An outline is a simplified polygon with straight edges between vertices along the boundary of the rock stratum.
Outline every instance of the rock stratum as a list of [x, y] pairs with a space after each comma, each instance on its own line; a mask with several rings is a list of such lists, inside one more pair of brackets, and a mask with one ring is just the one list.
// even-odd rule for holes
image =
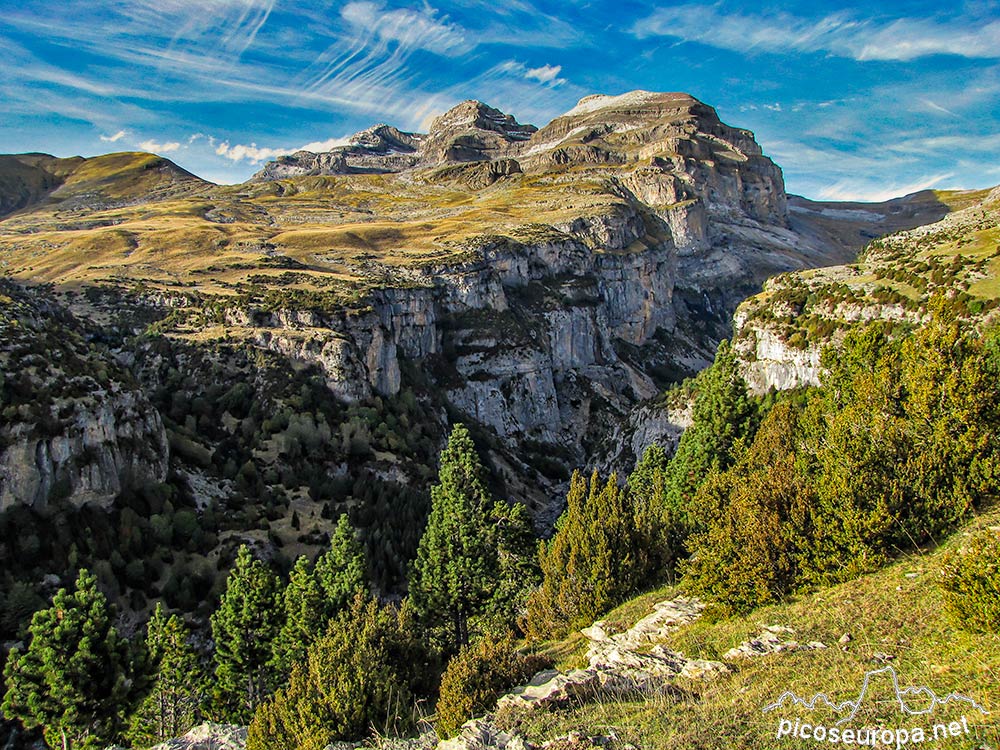
[[[436, 420], [467, 420], [485, 430], [494, 477], [507, 496], [541, 510], [558, 497], [568, 469], [598, 463], [625, 468], [650, 441], [676, 439], [684, 417], [633, 411], [668, 385], [704, 366], [729, 328], [736, 307], [775, 274], [848, 262], [871, 237], [938, 219], [950, 209], [935, 200], [913, 200], [845, 209], [786, 196], [781, 170], [765, 155], [749, 131], [723, 124], [714, 109], [685, 94], [636, 91], [619, 96], [592, 96], [539, 130], [480, 102], [464, 102], [435, 120], [427, 135], [377, 125], [327, 153], [299, 152], [267, 164], [247, 184], [212, 186], [159, 157], [140, 153], [67, 160], [41, 155], [4, 156], [0, 166], [0, 260], [8, 279], [44, 292], [52, 305], [106, 338], [99, 355], [138, 373], [135, 387], [109, 388], [50, 444], [8, 428], [0, 464], [0, 495], [5, 503], [43, 504], [56, 476], [63, 494], [75, 502], [109, 496], [119, 481], [162, 476], [167, 463], [203, 477], [191, 487], [201, 503], [229, 486], [207, 443], [197, 448], [202, 421], [170, 426], [169, 451], [155, 412], [141, 392], [164, 388], [162, 362], [212, 359], [221, 368], [241, 351], [239, 377], [265, 381], [262, 360], [320, 373], [331, 393], [344, 404], [382, 404], [414, 390]], [[366, 465], [382, 479], [405, 482], [416, 471], [389, 448], [375, 451]], [[249, 457], [261, 473], [275, 451], [258, 449]], [[338, 464], [329, 470], [341, 476], [355, 468]], [[187, 393], [197, 396], [198, 383], [186, 382]], [[345, 446], [359, 441], [344, 431]]]

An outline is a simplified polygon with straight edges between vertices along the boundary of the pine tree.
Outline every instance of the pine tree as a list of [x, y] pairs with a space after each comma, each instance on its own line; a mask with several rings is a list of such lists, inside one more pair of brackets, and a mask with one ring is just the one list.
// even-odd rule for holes
[[398, 614], [393, 608], [382, 608], [369, 596], [359, 591], [352, 602], [333, 620], [327, 633], [310, 646], [306, 660], [294, 665], [288, 683], [258, 709], [248, 729], [247, 750], [265, 750], [278, 747], [288, 750], [321, 750], [336, 740], [359, 740], [372, 731], [396, 733], [409, 728], [411, 704], [408, 682], [412, 679], [408, 672], [416, 666], [398, 658], [406, 649], [407, 634], [402, 627]]
[[152, 689], [131, 719], [128, 736], [133, 746], [147, 747], [181, 735], [197, 723], [204, 699], [205, 681], [198, 656], [190, 642], [190, 630], [176, 613], [167, 618], [159, 602], [147, 626], [146, 648], [154, 668], [154, 681]]
[[248, 547], [244, 545], [239, 550], [235, 564], [227, 580], [226, 590], [215, 613], [211, 617], [211, 626], [215, 647], [216, 699], [227, 720], [234, 723], [248, 723], [254, 712], [270, 691], [274, 683], [273, 670], [268, 666], [272, 656], [273, 642], [280, 626], [280, 601], [278, 580], [262, 562], [253, 558]]
[[677, 532], [684, 538], [694, 529], [694, 522], [688, 511], [697, 489], [712, 470], [721, 471], [728, 468], [736, 461], [740, 448], [751, 441], [759, 420], [759, 407], [748, 395], [746, 384], [738, 368], [737, 358], [726, 340], [718, 348], [713, 365], [698, 376], [697, 382], [698, 392], [692, 409], [692, 424], [682, 435], [675, 453], [667, 468], [663, 490], [663, 501], [672, 517], [680, 526]]
[[60, 750], [101, 748], [114, 741], [123, 727], [123, 719], [145, 684], [141, 654], [134, 665], [129, 645], [113, 625], [114, 613], [105, 596], [98, 590], [96, 577], [81, 569], [73, 594], [61, 588], [49, 608], [36, 612], [31, 621], [29, 643], [26, 652], [12, 651], [4, 669], [7, 691], [2, 704], [3, 713], [10, 719], [18, 719], [28, 729], [42, 727], [47, 745]]
[[339, 518], [330, 542], [330, 548], [316, 560], [315, 575], [323, 600], [325, 621], [331, 619], [349, 603], [357, 592], [366, 588], [366, 562], [365, 553], [346, 514], [342, 514]]
[[467, 429], [459, 423], [454, 428], [441, 455], [438, 483], [431, 488], [432, 507], [427, 526], [419, 544], [417, 556], [409, 581], [410, 596], [420, 621], [440, 634], [446, 649], [456, 651], [470, 640], [469, 620], [486, 610], [494, 589], [497, 570], [496, 536], [491, 531], [490, 515], [495, 504], [486, 486], [484, 472]]
[[675, 566], [683, 556], [686, 531], [684, 520], [675, 508], [666, 502], [666, 491], [669, 459], [661, 446], [654, 444], [649, 446], [629, 477], [627, 484], [630, 500], [634, 508], [636, 528], [639, 539], [638, 552], [641, 575], [654, 582], [672, 580]]
[[306, 557], [301, 556], [296, 561], [283, 594], [284, 621], [274, 643], [273, 665], [276, 672], [282, 675], [289, 674], [293, 664], [303, 660], [310, 644], [324, 632], [328, 620], [326, 603], [315, 574]]
[[481, 629], [501, 638], [522, 625], [525, 616], [528, 596], [541, 582], [541, 574], [538, 563], [537, 548], [538, 543], [527, 508], [521, 502], [510, 505], [499, 500], [494, 506], [491, 519], [497, 557], [496, 576], [493, 593], [484, 614], [476, 620]]

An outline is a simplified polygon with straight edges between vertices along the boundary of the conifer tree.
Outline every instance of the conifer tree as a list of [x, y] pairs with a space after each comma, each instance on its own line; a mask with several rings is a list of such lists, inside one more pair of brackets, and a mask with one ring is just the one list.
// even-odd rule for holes
[[357, 592], [366, 588], [366, 561], [364, 549], [358, 539], [346, 513], [340, 516], [331, 539], [329, 549], [316, 560], [315, 575], [323, 601], [325, 621], [329, 620], [350, 603]]
[[152, 689], [131, 719], [128, 736], [133, 746], [146, 747], [160, 743], [183, 734], [197, 723], [204, 702], [205, 680], [198, 656], [190, 642], [191, 632], [176, 613], [168, 618], [159, 602], [147, 626], [146, 646], [154, 671], [154, 681]]
[[225, 717], [232, 723], [248, 723], [254, 711], [268, 694], [274, 683], [273, 671], [269, 665], [273, 651], [273, 642], [280, 626], [280, 600], [278, 580], [262, 562], [253, 558], [248, 547], [244, 545], [239, 550], [235, 564], [229, 575], [225, 592], [216, 611], [210, 619], [215, 648], [216, 699]]
[[438, 483], [431, 488], [432, 506], [427, 526], [419, 544], [417, 556], [410, 578], [410, 595], [417, 615], [424, 624], [442, 634], [444, 648], [454, 651], [469, 642], [469, 619], [484, 612], [494, 591], [497, 568], [496, 540], [490, 524], [490, 514], [495, 504], [486, 486], [484, 472], [467, 429], [459, 423], [454, 428], [441, 455]]
[[494, 506], [491, 519], [497, 559], [493, 593], [484, 613], [476, 621], [481, 628], [497, 637], [503, 637], [522, 624], [525, 616], [528, 596], [541, 582], [541, 574], [538, 563], [537, 548], [538, 543], [527, 508], [521, 502], [510, 505], [498, 500]]
[[674, 456], [669, 465], [664, 490], [664, 499], [683, 524], [691, 525], [687, 510], [699, 486], [712, 470], [725, 470], [735, 462], [740, 445], [750, 443], [758, 422], [758, 408], [748, 394], [746, 384], [738, 370], [737, 359], [728, 342], [724, 341], [719, 346], [713, 365], [698, 376], [699, 388], [693, 407], [691, 426], [683, 433]]
[[291, 672], [293, 664], [303, 660], [310, 645], [325, 633], [328, 624], [353, 598], [358, 592], [366, 590], [366, 561], [364, 551], [345, 513], [339, 519], [332, 536], [329, 549], [320, 556], [313, 567], [304, 556], [298, 559], [291, 572], [289, 582], [282, 595], [283, 617], [280, 629], [275, 639], [272, 666], [277, 676], [283, 678]]
[[336, 740], [359, 740], [372, 730], [396, 733], [410, 728], [411, 697], [408, 686], [414, 665], [400, 658], [409, 637], [402, 626], [398, 611], [381, 607], [369, 596], [359, 591], [351, 603], [332, 622], [327, 632], [309, 647], [306, 660], [295, 664], [288, 683], [258, 709], [248, 729], [247, 750], [321, 750]]
[[98, 590], [96, 577], [81, 569], [73, 594], [61, 588], [49, 608], [35, 612], [30, 625], [30, 640], [25, 652], [12, 651], [5, 667], [6, 694], [2, 705], [3, 713], [10, 719], [18, 719], [28, 729], [41, 727], [47, 744], [55, 750], [81, 750], [104, 747], [115, 740], [123, 727], [123, 718], [145, 684], [141, 655], [134, 666], [130, 646], [113, 625], [114, 613], [105, 596]]
[[641, 575], [654, 581], [671, 580], [677, 563], [683, 556], [686, 531], [684, 521], [677, 509], [666, 502], [666, 491], [669, 459], [661, 446], [654, 444], [648, 448], [628, 478], [627, 487], [635, 515], [636, 531], [639, 536], [638, 551]]
[[326, 602], [314, 571], [305, 556], [299, 556], [291, 572], [289, 582], [283, 593], [283, 604], [284, 620], [274, 643], [273, 665], [277, 673], [283, 675], [290, 673], [293, 664], [303, 659], [310, 644], [322, 634], [328, 621]]

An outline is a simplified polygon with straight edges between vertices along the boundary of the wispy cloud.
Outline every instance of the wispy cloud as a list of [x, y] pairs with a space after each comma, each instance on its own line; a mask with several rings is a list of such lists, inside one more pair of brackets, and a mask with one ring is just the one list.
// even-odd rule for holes
[[887, 22], [857, 19], [845, 13], [835, 13], [816, 19], [808, 19], [786, 13], [759, 15], [723, 12], [716, 6], [692, 4], [661, 8], [631, 28], [638, 38], [663, 36], [740, 52], [754, 51], [774, 53], [801, 52], [822, 52], [858, 60], [907, 61], [931, 55], [954, 55], [969, 58], [1000, 58], [1000, 21], [977, 24], [942, 23], [925, 19], [903, 18]]
[[447, 17], [439, 18], [437, 11], [427, 4], [419, 10], [401, 9], [387, 10], [383, 4], [366, 0], [358, 0], [346, 4], [341, 11], [341, 17], [350, 25], [352, 32], [371, 34], [387, 42], [394, 42], [406, 49], [423, 49], [437, 54], [454, 56], [467, 51], [472, 47], [461, 27], [448, 22]]
[[818, 197], [822, 200], [880, 202], [936, 187], [946, 180], [953, 178], [953, 173], [945, 173], [936, 175], [924, 176], [915, 181], [907, 183], [894, 183], [887, 186], [885, 183], [877, 183], [870, 180], [847, 179], [836, 182], [821, 190]]
[[933, 111], [953, 117], [959, 117], [959, 115], [943, 106], [927, 98], [923, 98], [918, 101], [929, 109]]
[[101, 135], [100, 138], [101, 141], [110, 143], [114, 143], [119, 141], [127, 135], [127, 130], [120, 130], [113, 134], [109, 136]]

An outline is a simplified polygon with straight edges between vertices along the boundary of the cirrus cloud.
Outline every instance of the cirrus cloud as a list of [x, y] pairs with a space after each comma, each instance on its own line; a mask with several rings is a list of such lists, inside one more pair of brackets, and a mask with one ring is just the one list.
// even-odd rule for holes
[[830, 14], [817, 19], [808, 19], [782, 12], [773, 14], [723, 13], [717, 6], [691, 4], [662, 8], [632, 26], [632, 32], [638, 39], [662, 36], [738, 52], [754, 51], [785, 54], [791, 50], [799, 52], [822, 52], [859, 61], [908, 61], [932, 55], [952, 55], [970, 58], [1000, 58], [1000, 21], [991, 21], [984, 24], [966, 23], [944, 23], [927, 19], [901, 18], [888, 22], [857, 19], [845, 13]]

